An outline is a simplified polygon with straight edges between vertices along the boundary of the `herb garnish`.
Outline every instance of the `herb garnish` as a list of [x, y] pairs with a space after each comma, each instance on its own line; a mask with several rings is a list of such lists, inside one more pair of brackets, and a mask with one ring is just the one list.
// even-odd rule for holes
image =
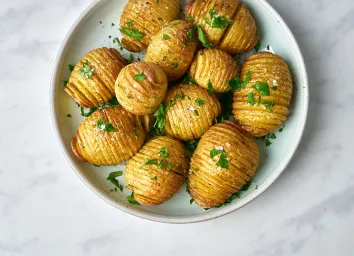
[[122, 27], [120, 29], [121, 33], [122, 33], [130, 37], [137, 39], [139, 41], [141, 41], [144, 37], [145, 35], [142, 33], [136, 30], [131, 29]]
[[155, 181], [156, 179], [157, 181], [157, 176], [155, 176], [150, 179]]
[[157, 163], [159, 162], [155, 159], [150, 160], [147, 158], [144, 159], [144, 164], [147, 165], [159, 164]]
[[221, 115], [217, 118], [216, 122], [224, 122], [225, 120], [229, 120], [231, 115], [232, 115], [232, 108], [233, 98], [233, 94], [232, 92], [229, 92], [222, 94], [219, 100], [222, 108]]
[[169, 153], [168, 154], [168, 149], [165, 147], [161, 148], [161, 149], [159, 153], [160, 156], [165, 158], [168, 157]]
[[235, 77], [233, 78], [227, 82], [228, 84], [232, 89], [239, 90], [241, 89], [241, 87], [243, 84], [242, 80], [238, 77]]
[[69, 71], [72, 72], [75, 68], [75, 66], [70, 64], [69, 65]]
[[163, 61], [166, 61], [167, 57], [168, 56], [163, 56]]
[[140, 69], [140, 72], [133, 77], [134, 80], [139, 81], [144, 81], [146, 77], [142, 71]]
[[184, 83], [190, 83], [196, 85], [197, 83], [194, 78], [191, 77], [187, 75], [184, 79], [183, 82]]
[[188, 18], [188, 21], [192, 22], [192, 23], [196, 20], [191, 16], [186, 17]]
[[265, 105], [266, 109], [268, 109], [272, 112], [274, 106], [274, 102], [272, 101], [268, 102], [270, 101], [266, 101], [262, 103]]
[[265, 82], [257, 82], [257, 83], [253, 85], [253, 89], [254, 88], [263, 96], [270, 96], [270, 92], [268, 84]]
[[209, 78], [208, 85], [208, 92], [210, 95], [214, 94], [214, 90], [212, 86], [212, 84]]
[[280, 128], [279, 131], [279, 132], [283, 132], [283, 131], [285, 127], [285, 125], [282, 125], [284, 126]]
[[195, 103], [198, 104], [196, 105], [200, 107], [204, 105], [204, 101], [199, 98], [198, 97], [195, 101]]
[[216, 164], [216, 166], [220, 166], [222, 168], [228, 168], [229, 164], [229, 160], [227, 159], [227, 155], [224, 149], [218, 149], [216, 148], [210, 151], [210, 158], [214, 158], [216, 156], [220, 154], [220, 157]]
[[195, 199], [191, 198], [193, 199], [190, 199], [190, 205], [193, 204], [193, 203]]
[[118, 129], [114, 128], [112, 124], [108, 123], [106, 123], [106, 121], [102, 118], [101, 118], [97, 121], [96, 126], [99, 130], [100, 130], [104, 132], [104, 131], [109, 132], [116, 132], [117, 130]]
[[116, 178], [122, 176], [123, 174], [123, 172], [121, 171], [117, 171], [115, 172], [111, 172], [107, 178], [107, 180], [111, 182], [113, 184], [121, 190], [119, 191], [123, 191], [123, 187]]
[[174, 68], [178, 68], [178, 63], [177, 62], [173, 62], [172, 65]]
[[81, 69], [78, 70], [78, 73], [85, 79], [90, 79], [88, 78], [92, 77], [93, 73], [94, 73], [94, 69], [91, 70], [88, 60], [86, 60], [83, 65]]
[[82, 107], [80, 107], [81, 111], [81, 116], [86, 117], [88, 117], [92, 115], [98, 108], [96, 107], [90, 108], [88, 112], [86, 113], [85, 114], [85, 109]]
[[117, 37], [113, 39], [113, 43], [117, 43], [120, 49], [121, 50], [125, 49], [124, 48], [120, 41], [118, 37]]
[[198, 37], [199, 41], [203, 44], [204, 47], [208, 49], [212, 48], [212, 44], [209, 41], [205, 33], [199, 24], [197, 25], [198, 31]]
[[232, 20], [228, 20], [226, 19], [222, 16], [217, 13], [216, 10], [210, 8], [209, 13], [211, 20], [209, 19], [205, 19], [206, 24], [207, 24], [213, 28], [219, 28], [222, 30], [224, 30], [228, 25], [233, 23]]
[[67, 117], [70, 118], [73, 116], [71, 114], [67, 114]]
[[255, 105], [255, 100], [254, 96], [255, 94], [251, 92], [250, 92], [247, 99], [247, 103], [250, 103], [252, 107], [253, 106]]
[[199, 112], [196, 110], [194, 110], [195, 115], [198, 116], [199, 116]]
[[261, 40], [258, 40], [258, 41], [254, 48], [256, 51], [257, 53], [260, 49], [262, 44]]
[[162, 36], [163, 40], [170, 40], [170, 38], [167, 34], [163, 34], [163, 38]]
[[249, 70], [246, 74], [245, 79], [243, 82], [242, 88], [246, 88], [246, 87], [248, 84], [250, 80], [251, 74], [251, 73]]
[[127, 197], [128, 202], [131, 204], [136, 205], [140, 205], [134, 198], [134, 192], [132, 192], [130, 196]]
[[190, 40], [194, 41], [195, 37], [195, 29], [197, 28], [194, 27], [190, 29], [187, 31], [187, 36], [189, 39]]

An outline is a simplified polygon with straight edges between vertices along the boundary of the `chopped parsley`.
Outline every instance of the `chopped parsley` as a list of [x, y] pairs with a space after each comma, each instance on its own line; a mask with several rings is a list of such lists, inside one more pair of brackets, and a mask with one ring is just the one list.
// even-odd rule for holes
[[241, 89], [241, 87], [243, 84], [242, 80], [238, 77], [235, 77], [233, 78], [227, 82], [228, 84], [232, 89], [239, 90]]
[[272, 139], [276, 139], [277, 138], [275, 133], [271, 133], [269, 137]]
[[208, 49], [212, 48], [212, 44], [209, 41], [205, 33], [199, 24], [197, 25], [198, 31], [198, 37], [199, 41], [203, 44], [204, 47]]
[[136, 30], [131, 29], [122, 27], [120, 29], [121, 33], [122, 33], [130, 37], [137, 39], [139, 41], [141, 41], [144, 37], [145, 35], [142, 33]]
[[260, 49], [262, 44], [261, 40], [258, 40], [258, 41], [254, 48], [257, 53]]
[[111, 182], [113, 184], [121, 190], [119, 191], [123, 191], [123, 187], [116, 178], [122, 176], [123, 174], [123, 172], [121, 171], [117, 171], [115, 172], [111, 172], [107, 178], [107, 180]]
[[88, 60], [86, 60], [83, 65], [81, 69], [78, 70], [78, 73], [85, 79], [90, 79], [88, 78], [92, 77], [93, 73], [94, 73], [94, 69], [91, 69], [89, 64]]
[[97, 121], [96, 126], [99, 130], [100, 130], [104, 132], [106, 131], [107, 132], [116, 132], [117, 130], [118, 129], [114, 128], [112, 124], [108, 123], [106, 123], [106, 121], [102, 118], [101, 118]]
[[75, 68], [75, 66], [70, 64], [68, 65], [69, 67], [69, 71], [72, 72]]
[[73, 116], [71, 114], [67, 114], [67, 117], [70, 118]]
[[222, 168], [228, 168], [229, 164], [229, 159], [228, 161], [227, 155], [224, 149], [216, 149], [216, 148], [210, 151], [210, 158], [214, 158], [215, 156], [220, 155], [220, 157], [216, 164], [216, 166], [218, 166]]
[[251, 104], [251, 106], [254, 106], [255, 104], [255, 100], [254, 96], [255, 94], [251, 92], [250, 92], [247, 99], [247, 103]]
[[177, 62], [173, 62], [172, 65], [174, 68], [178, 68], [178, 63]]
[[195, 22], [195, 20], [192, 16], [189, 16], [187, 17], [188, 21], [193, 22], [191, 23]]
[[161, 149], [159, 153], [160, 156], [163, 157], [168, 157], [169, 153], [168, 154], [168, 149], [165, 147], [161, 148]]
[[187, 75], [184, 79], [183, 82], [184, 83], [190, 83], [196, 85], [197, 83], [194, 78], [191, 77]]
[[164, 20], [160, 17], [156, 18], [160, 21]]
[[85, 114], [85, 109], [82, 107], [80, 107], [81, 111], [81, 116], [86, 117], [88, 117], [92, 115], [98, 108], [96, 107], [90, 108], [88, 112], [86, 113]]
[[272, 90], [276, 91], [277, 90], [277, 86], [273, 86], [272, 89]]
[[253, 85], [253, 89], [254, 88], [263, 96], [270, 96], [270, 92], [268, 84], [264, 82], [257, 82], [257, 83]]
[[118, 37], [117, 37], [113, 39], [113, 43], [117, 43], [120, 49], [121, 50], [125, 49], [124, 48], [120, 41]]
[[140, 72], [133, 77], [135, 79], [133, 80], [140, 81], [144, 81], [146, 77], [142, 71], [140, 69]]
[[262, 103], [265, 105], [266, 109], [268, 109], [272, 112], [274, 106], [274, 102], [272, 101], [268, 102], [270, 101], [266, 101]]
[[190, 205], [193, 204], [193, 203], [195, 199], [191, 198], [193, 199], [190, 199]]
[[190, 29], [187, 31], [187, 37], [190, 39], [188, 40], [194, 41], [195, 37], [195, 29], [197, 28], [194, 27]]
[[134, 57], [132, 53], [130, 53], [129, 58], [129, 59], [124, 58], [124, 59], [126, 62], [126, 63], [130, 64], [134, 62]]
[[225, 120], [229, 120], [231, 115], [232, 115], [232, 108], [233, 98], [233, 94], [232, 92], [229, 92], [222, 94], [219, 100], [222, 108], [221, 115], [217, 118], [216, 122], [224, 122]]
[[214, 90], [212, 86], [212, 84], [209, 78], [208, 85], [208, 92], [210, 95], [214, 94]]
[[251, 74], [251, 72], [249, 70], [246, 74], [244, 82], [243, 80], [242, 88], [246, 88], [246, 87], [248, 84], [250, 80]]
[[222, 16], [217, 13], [216, 10], [212, 9], [209, 10], [210, 19], [205, 19], [206, 24], [207, 24], [213, 28], [219, 28], [222, 30], [224, 30], [228, 25], [233, 23], [232, 20], [229, 20]]
[[282, 125], [284, 126], [280, 128], [279, 131], [279, 132], [283, 132], [283, 131], [285, 127], [285, 125]]
[[147, 165], [151, 165], [156, 164], [154, 165], [158, 164], [158, 161], [155, 159], [150, 160], [147, 158], [144, 159], [144, 164]]
[[128, 27], [132, 27], [134, 23], [134, 22], [130, 19], [127, 20], [127, 25]]
[[267, 46], [267, 50], [270, 50], [270, 46], [268, 44]]
[[168, 56], [163, 56], [163, 61], [166, 61], [167, 57]]
[[182, 164], [179, 164], [177, 168], [179, 169], [177, 170], [181, 170], [179, 171], [183, 170], [183, 168]]
[[170, 40], [170, 36], [166, 35], [168, 34], [163, 34], [163, 38], [162, 36], [163, 40]]
[[198, 104], [196, 105], [200, 107], [204, 105], [204, 101], [199, 98], [198, 97], [195, 101], [195, 103]]
[[134, 192], [132, 192], [130, 196], [127, 197], [128, 202], [131, 204], [136, 205], [140, 205], [134, 198]]
[[63, 80], [63, 86], [66, 87], [68, 83], [69, 82], [65, 80], [64, 82]]
[[252, 179], [251, 179], [247, 182], [246, 183], [243, 187], [242, 187], [240, 191], [247, 191], [251, 185], [252, 183]]
[[194, 110], [195, 115], [198, 116], [199, 116], [199, 112], [196, 110]]
[[156, 179], [157, 181], [157, 176], [155, 176], [150, 179], [155, 181]]

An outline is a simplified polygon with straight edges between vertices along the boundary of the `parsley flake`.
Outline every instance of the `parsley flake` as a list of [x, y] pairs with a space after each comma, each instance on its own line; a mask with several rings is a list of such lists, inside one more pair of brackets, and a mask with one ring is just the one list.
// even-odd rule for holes
[[198, 104], [196, 105], [200, 107], [204, 105], [204, 101], [199, 98], [198, 97], [195, 101], [195, 103]]
[[94, 69], [91, 70], [88, 60], [86, 60], [83, 65], [81, 69], [78, 70], [78, 73], [85, 79], [90, 79], [88, 78], [92, 77], [93, 73], [94, 73]]
[[258, 40], [258, 41], [254, 48], [256, 51], [257, 53], [260, 49], [262, 44], [261, 40]]
[[140, 69], [140, 73], [136, 74], [133, 78], [135, 79], [133, 80], [140, 81], [144, 81], [146, 77], [142, 71]]
[[136, 30], [131, 29], [122, 27], [120, 29], [121, 33], [122, 33], [130, 37], [137, 39], [139, 41], [141, 41], [145, 36], [144, 34]]
[[163, 38], [162, 36], [163, 40], [170, 40], [170, 36], [166, 35], [168, 34], [163, 34]]
[[208, 49], [212, 48], [212, 44], [209, 41], [205, 33], [199, 24], [197, 25], [198, 33], [198, 37], [199, 41], [203, 44], [204, 47]]
[[212, 84], [209, 78], [208, 85], [208, 92], [210, 95], [214, 94], [214, 90], [212, 86]]
[[257, 83], [253, 85], [253, 89], [254, 88], [263, 96], [270, 96], [270, 92], [268, 84], [264, 82], [257, 82]]
[[255, 104], [255, 100], [254, 96], [255, 94], [251, 92], [250, 92], [247, 99], [247, 103], [251, 104], [251, 106], [254, 106]]

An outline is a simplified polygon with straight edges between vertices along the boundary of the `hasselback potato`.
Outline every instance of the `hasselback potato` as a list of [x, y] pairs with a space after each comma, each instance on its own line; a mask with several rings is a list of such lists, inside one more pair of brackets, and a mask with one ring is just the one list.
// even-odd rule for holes
[[257, 144], [250, 136], [234, 123], [230, 121], [225, 121], [214, 126], [207, 131], [202, 137], [192, 158], [188, 178], [188, 186], [190, 194], [197, 204], [204, 208], [211, 208], [222, 204], [234, 193], [240, 190], [255, 174], [258, 165], [259, 157], [259, 153]]
[[238, 54], [246, 52], [252, 50], [258, 42], [259, 38], [257, 30], [255, 21], [250, 12], [245, 4], [240, 4], [238, 8], [232, 25], [231, 24], [225, 32], [221, 41], [218, 47], [219, 48], [232, 54]]
[[[166, 117], [165, 132], [169, 135], [184, 141], [192, 140], [200, 138], [204, 132], [206, 132], [213, 123], [216, 117], [220, 115], [221, 111], [221, 107], [217, 98], [213, 95], [209, 95], [206, 90], [196, 85], [188, 84], [181, 84], [175, 86], [168, 90], [164, 103], [172, 106], [167, 110]], [[171, 100], [175, 103], [171, 105]]]
[[151, 38], [162, 29], [165, 24], [173, 20], [177, 19], [180, 12], [181, 4], [181, 0], [129, 0], [125, 6], [121, 16], [120, 23], [121, 28], [120, 30], [123, 36], [122, 43], [127, 50], [134, 52], [138, 52], [145, 48], [149, 45]]
[[246, 59], [242, 66], [241, 79], [245, 80], [247, 76], [251, 76], [249, 82], [246, 87], [234, 92], [233, 114], [236, 121], [250, 134], [254, 136], [263, 136], [278, 128], [279, 125], [285, 121], [289, 113], [289, 109], [292, 96], [292, 78], [288, 66], [280, 56], [266, 52], [262, 52], [251, 56]]
[[179, 190], [182, 185], [184, 180], [184, 176], [187, 166], [186, 160], [183, 151], [183, 146], [179, 141], [165, 136], [157, 137], [149, 141], [128, 163], [125, 172], [125, 180], [127, 184], [127, 188], [133, 190], [134, 194], [134, 199], [141, 204], [150, 206], [161, 204], [168, 200]]
[[86, 54], [76, 65], [72, 73], [66, 86], [65, 91], [80, 105], [86, 108], [96, 107], [109, 101], [114, 95], [114, 84], [119, 73], [125, 65], [125, 61], [117, 50], [112, 48], [98, 48]]
[[144, 115], [152, 113], [157, 110], [162, 101], [164, 100], [168, 84], [166, 76], [163, 70], [158, 66], [152, 63], [135, 62], [122, 69], [117, 79], [115, 87], [116, 96], [121, 106], [131, 113], [139, 115]]
[[154, 63], [161, 67], [165, 72], [169, 82], [176, 80], [185, 74], [189, 67], [193, 59], [194, 54], [196, 50], [196, 31], [194, 25], [181, 20], [176, 20], [171, 22], [153, 37], [146, 53], [145, 61]]
[[217, 46], [222, 37], [224, 32], [228, 25], [232, 24], [232, 19], [235, 13], [238, 4], [238, 0], [190, 0], [186, 5], [184, 10], [185, 14], [186, 20], [194, 23], [199, 24], [204, 31], [207, 37], [214, 47]]
[[193, 61], [189, 72], [190, 76], [194, 78], [197, 84], [207, 89], [211, 86], [213, 88], [214, 92], [221, 93], [225, 92], [231, 89], [228, 83], [233, 78], [237, 75], [237, 64], [235, 60], [227, 53], [223, 51], [216, 49], [203, 49], [198, 52]]
[[96, 165], [103, 166], [108, 166], [117, 165], [129, 159], [138, 152], [139, 149], [143, 146], [147, 133], [146, 128], [148, 128], [149, 117], [139, 116], [134, 115], [128, 112], [121, 107], [108, 107], [101, 110], [98, 110], [80, 124], [75, 137], [72, 141], [72, 149], [76, 156], [83, 161]]

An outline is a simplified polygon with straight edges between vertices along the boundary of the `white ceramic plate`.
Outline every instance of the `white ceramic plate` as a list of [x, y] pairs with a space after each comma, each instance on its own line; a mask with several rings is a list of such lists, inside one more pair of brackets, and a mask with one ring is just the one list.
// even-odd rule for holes
[[[63, 80], [68, 80], [69, 75], [68, 64], [75, 64], [84, 54], [93, 49], [104, 46], [111, 47], [119, 47], [113, 43], [113, 37], [120, 37], [119, 28], [120, 15], [127, 0], [99, 0], [90, 5], [72, 27], [64, 41], [58, 55], [53, 74], [50, 96], [51, 106], [51, 115], [56, 136], [63, 151], [69, 163], [85, 184], [102, 199], [119, 209], [136, 216], [155, 221], [173, 223], [187, 223], [203, 221], [219, 217], [242, 207], [264, 192], [279, 176], [285, 169], [292, 157], [300, 141], [305, 125], [308, 107], [308, 86], [306, 70], [300, 50], [291, 32], [283, 20], [271, 6], [265, 0], [244, 0], [254, 15], [261, 37], [263, 48], [269, 45], [273, 48], [274, 52], [282, 56], [290, 66], [294, 80], [294, 97], [292, 102], [291, 113], [286, 122], [286, 126], [282, 133], [277, 132], [277, 138], [270, 147], [265, 147], [264, 142], [259, 141], [260, 146], [261, 158], [258, 170], [253, 182], [248, 191], [242, 193], [240, 199], [236, 200], [231, 204], [217, 209], [204, 210], [195, 204], [189, 205], [190, 197], [185, 191], [185, 186], [169, 201], [160, 206], [152, 207], [135, 206], [128, 203], [126, 198], [132, 191], [124, 189], [123, 193], [119, 192], [109, 192], [114, 187], [106, 178], [111, 171], [124, 170], [124, 165], [113, 167], [96, 167], [82, 162], [75, 157], [71, 150], [71, 139], [75, 136], [76, 130], [83, 118], [80, 114], [80, 110], [75, 103], [63, 90]], [[123, 176], [119, 181], [125, 185]], [[72, 118], [67, 118], [68, 114], [72, 114]], [[128, 56], [127, 51], [122, 54]]]

